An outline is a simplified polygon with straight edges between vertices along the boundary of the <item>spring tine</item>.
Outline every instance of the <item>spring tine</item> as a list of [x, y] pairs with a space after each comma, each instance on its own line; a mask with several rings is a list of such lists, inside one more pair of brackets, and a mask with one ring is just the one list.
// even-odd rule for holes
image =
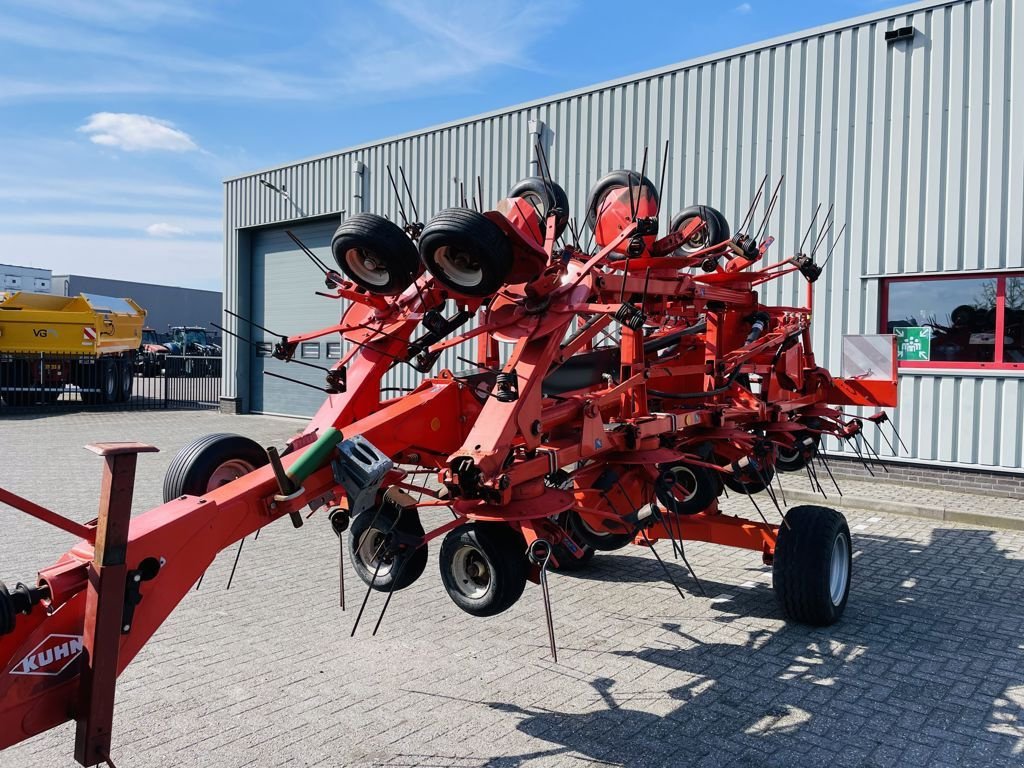
[[821, 266], [824, 268], [830, 260], [835, 249], [838, 245], [847, 228], [847, 224], [844, 224], [840, 230], [836, 235], [833, 243], [826, 255], [826, 257]]
[[848, 440], [862, 464], [872, 477], [876, 477], [874, 473], [871, 469], [864, 457], [854, 436]]
[[196, 591], [199, 591], [199, 589], [205, 576], [206, 570], [204, 570], [202, 574], [200, 576], [197, 582], [196, 587]]
[[484, 208], [484, 201], [482, 185], [482, 180], [480, 176], [481, 175], [477, 175], [477, 195], [480, 207], [480, 212], [483, 212]]
[[369, 584], [367, 585], [367, 589], [349, 637], [354, 637], [356, 631], [364, 611], [373, 588], [373, 585], [378, 575], [382, 560], [378, 559], [374, 572]]
[[409, 198], [410, 206], [417, 223], [419, 223], [419, 216], [416, 204], [404, 172], [404, 169], [400, 164], [399, 169], [399, 173], [403, 183], [404, 188]]
[[660, 196], [664, 196], [664, 189], [668, 164], [669, 146], [669, 140], [666, 138], [658, 190]]
[[403, 224], [403, 226], [408, 226], [409, 222], [404, 207], [403, 202], [389, 164], [386, 164], [386, 169], [390, 184], [395, 194]]
[[808, 462], [807, 466], [809, 467], [815, 483], [822, 494], [824, 498], [828, 498], [825, 492], [818, 476], [817, 471], [812, 462]]
[[762, 222], [758, 229], [754, 239], [755, 241], [759, 240], [768, 223], [778, 201], [780, 191], [785, 175], [783, 175], [779, 180], [774, 190]]
[[762, 481], [765, 485], [765, 489], [774, 505], [779, 513], [786, 528], [790, 528], [786, 514], [779, 504], [778, 499], [771, 485], [771, 482], [768, 478], [766, 472], [759, 468], [757, 470]]
[[749, 224], [751, 224], [755, 208], [760, 200], [768, 178], [767, 171], [761, 181], [757, 191], [742, 221], [740, 226], [737, 230], [737, 233], [742, 233]]
[[229, 590], [231, 586], [239, 560], [242, 549], [246, 538], [244, 536], [240, 542], [227, 584], [226, 590]]
[[703, 597], [707, 597], [707, 594], [702, 584], [691, 565], [690, 565], [683, 549], [682, 539], [680, 539], [679, 544], [680, 554], [683, 561], [695, 582]]
[[685, 596], [681, 589], [671, 574], [671, 573], [648, 537], [645, 530], [641, 527], [640, 532], [646, 544], [654, 555], [669, 581], [677, 591], [681, 599], [685, 600]]
[[890, 450], [893, 456], [897, 456], [896, 450], [892, 443], [885, 435], [880, 425], [876, 425], [878, 430], [879, 434], [886, 443]]
[[893, 422], [893, 431], [899, 443], [903, 448], [906, 453], [909, 453], [909, 450], [903, 442], [898, 432], [895, 427]]
[[646, 174], [646, 169], [648, 157], [648, 148], [646, 145], [644, 149], [640, 175], [638, 179], [638, 184], [636, 204], [636, 210], [633, 214], [633, 219], [635, 219], [639, 212], [640, 195], [643, 189], [643, 180]]
[[818, 459], [822, 464], [833, 483], [840, 497], [844, 496], [830, 468], [825, 451], [819, 447], [817, 454]]
[[635, 220], [636, 216], [634, 203], [633, 186], [633, 174], [630, 170], [627, 174], [631, 219]]
[[345, 543], [343, 535], [339, 535], [339, 597], [341, 610], [345, 612], [346, 606], [345, 582], [344, 571], [344, 559]]
[[277, 333], [263, 326], [258, 324], [253, 321], [225, 308], [223, 311], [227, 314], [232, 316], [270, 335], [280, 339], [288, 338], [285, 335]]
[[370, 636], [376, 636], [378, 630], [381, 624], [395, 590], [396, 585], [409, 560], [407, 557], [401, 563], [390, 586], [383, 606]]
[[[878, 465], [888, 474], [889, 470], [887, 466], [878, 453], [865, 437], [864, 442], [866, 451], [870, 453], [877, 461]], [[875, 460], [872, 460], [872, 464], [874, 464]]]
[[330, 391], [326, 388], [322, 387], [306, 382], [269, 371], [264, 370], [263, 375], [272, 377], [317, 390], [326, 394], [330, 394]]
[[807, 230], [804, 235], [797, 250], [798, 254], [802, 253], [808, 237], [809, 237], [819, 212], [821, 207], [821, 203], [818, 203]]
[[329, 267], [306, 246], [291, 230], [285, 230], [286, 234], [321, 271], [327, 276], [330, 271]]
[[788, 506], [788, 504], [783, 486], [781, 481], [781, 477], [782, 473], [779, 471], [775, 471], [775, 476], [782, 499], [783, 506]]

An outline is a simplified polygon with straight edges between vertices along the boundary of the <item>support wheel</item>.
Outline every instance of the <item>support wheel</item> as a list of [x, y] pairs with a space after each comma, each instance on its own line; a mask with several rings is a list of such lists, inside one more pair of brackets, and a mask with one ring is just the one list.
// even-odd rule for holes
[[724, 485], [737, 494], [746, 495], [752, 495], [764, 491], [771, 483], [775, 474], [775, 469], [771, 466], [766, 466], [758, 473], [751, 471], [739, 477], [734, 474], [724, 473], [721, 478]]
[[380, 216], [369, 213], [359, 213], [351, 216], [338, 227], [332, 239], [332, 253], [340, 268], [347, 277], [371, 293], [383, 295], [395, 295], [401, 293], [413, 282], [419, 271], [419, 260], [415, 245], [398, 225]]
[[852, 546], [849, 528], [844, 516], [835, 509], [813, 505], [801, 505], [789, 510], [786, 517], [789, 524], [780, 527], [775, 551], [773, 569], [773, 588], [782, 611], [788, 619], [816, 626], [826, 626], [835, 623], [843, 613], [848, 599], [852, 566]]
[[163, 488], [163, 499], [165, 503], [183, 495], [201, 496], [267, 464], [269, 460], [263, 447], [249, 438], [232, 434], [217, 433], [203, 436], [184, 446], [174, 457], [166, 472]]
[[499, 226], [477, 211], [461, 208], [450, 208], [440, 212], [425, 226], [419, 241], [420, 256], [428, 271], [440, 282], [453, 291], [463, 295], [481, 297], [491, 295], [503, 285], [513, 266], [513, 253], [509, 241]]
[[730, 238], [730, 228], [727, 220], [723, 214], [716, 209], [706, 205], [693, 205], [676, 214], [672, 218], [669, 231], [673, 233], [680, 231], [695, 218], [699, 217], [704, 221], [706, 226], [693, 235], [677, 249], [675, 255], [686, 256], [722, 242]]
[[458, 527], [447, 534], [442, 544], [439, 556], [440, 573], [444, 587], [455, 604], [469, 614], [482, 617], [492, 616], [507, 610], [519, 599], [525, 588], [528, 566], [525, 551], [525, 543], [520, 533], [505, 523], [468, 523]]
[[553, 182], [549, 184], [544, 178], [533, 176], [524, 179], [515, 184], [509, 192], [507, 197], [519, 197], [525, 199], [535, 208], [541, 221], [541, 231], [546, 234], [546, 221], [549, 214], [553, 209], [557, 209], [561, 212], [556, 220], [555, 237], [560, 236], [566, 227], [569, 219], [569, 204], [567, 194], [561, 186]]
[[775, 464], [780, 471], [787, 472], [794, 472], [803, 469], [816, 455], [820, 441], [820, 435], [808, 432], [799, 432], [794, 435], [796, 444], [791, 447], [778, 446]]
[[576, 511], [571, 510], [565, 514], [569, 530], [575, 541], [582, 546], [589, 547], [597, 551], [612, 551], [620, 549], [631, 543], [634, 538], [634, 533], [620, 533], [601, 530], [595, 527]]
[[427, 564], [428, 550], [422, 542], [424, 531], [417, 512], [413, 509], [398, 511], [388, 505], [375, 509], [366, 510], [353, 518], [350, 529], [349, 546], [355, 571], [363, 582], [377, 591], [389, 591], [402, 589], [411, 585], [421, 576]]
[[716, 499], [720, 492], [720, 483], [717, 472], [702, 466], [682, 463], [660, 466], [661, 475], [655, 486], [656, 499], [671, 513], [682, 515], [696, 514], [703, 511]]

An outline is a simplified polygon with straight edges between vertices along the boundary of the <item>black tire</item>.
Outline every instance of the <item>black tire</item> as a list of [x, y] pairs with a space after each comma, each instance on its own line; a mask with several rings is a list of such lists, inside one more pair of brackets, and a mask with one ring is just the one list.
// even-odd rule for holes
[[81, 393], [83, 401], [89, 404], [110, 404], [117, 401], [119, 386], [119, 376], [118, 367], [114, 359], [103, 357], [90, 366], [84, 366], [80, 370], [87, 372], [85, 385], [99, 391], [85, 392]]
[[268, 460], [265, 450], [255, 441], [239, 435], [220, 433], [214, 433], [197, 438], [177, 452], [166, 472], [163, 487], [163, 499], [165, 503], [184, 495], [201, 496], [235, 478], [267, 464]]
[[131, 397], [133, 388], [134, 376], [134, 366], [132, 361], [128, 359], [123, 359], [116, 362], [117, 387], [116, 402], [127, 402]]
[[400, 227], [387, 219], [372, 213], [358, 213], [352, 215], [338, 227], [332, 239], [331, 251], [339, 267], [348, 278], [371, 293], [382, 295], [396, 295], [407, 289], [419, 273], [419, 260], [415, 245]]
[[782, 611], [788, 619], [816, 626], [827, 626], [836, 622], [843, 613], [848, 599], [852, 570], [852, 545], [849, 528], [844, 516], [835, 509], [813, 505], [802, 505], [790, 509], [786, 516], [789, 525], [780, 527], [773, 563], [773, 588]]
[[684, 227], [691, 219], [699, 217], [705, 220], [707, 226], [704, 230], [676, 249], [676, 254], [685, 256], [729, 239], [731, 234], [728, 221], [722, 213], [713, 207], [702, 205], [696, 205], [686, 208], [673, 216], [669, 229], [670, 233], [675, 233]]
[[765, 490], [772, 481], [776, 472], [772, 466], [762, 470], [764, 478], [758, 477], [748, 480], [741, 480], [732, 474], [726, 473], [722, 474], [721, 479], [725, 486], [737, 493], [743, 495], [760, 493]]
[[450, 208], [441, 211], [426, 225], [419, 239], [420, 256], [427, 270], [441, 283], [456, 293], [468, 296], [489, 296], [503, 286], [513, 266], [513, 257], [511, 245], [499, 226], [477, 211], [461, 208]]
[[614, 551], [622, 548], [633, 542], [634, 533], [621, 533], [598, 531], [592, 528], [577, 512], [571, 510], [565, 514], [568, 527], [575, 541], [581, 545], [586, 546], [598, 551]]
[[349, 547], [354, 569], [363, 582], [377, 591], [399, 590], [412, 585], [422, 574], [427, 564], [428, 552], [426, 544], [412, 545], [407, 544], [395, 553], [385, 552], [386, 544], [382, 545], [390, 532], [408, 538], [420, 538], [425, 533], [416, 510], [404, 510], [399, 514], [389, 505], [376, 509], [370, 509], [359, 514], [351, 521]]
[[546, 221], [550, 211], [557, 208], [561, 213], [556, 220], [555, 237], [561, 236], [567, 225], [569, 217], [569, 201], [566, 193], [561, 186], [553, 182], [549, 184], [542, 177], [528, 177], [515, 184], [509, 192], [507, 197], [519, 197], [527, 199], [537, 211], [541, 220], [541, 232], [546, 234]]
[[439, 555], [439, 564], [442, 582], [453, 602], [464, 611], [472, 615], [482, 617], [492, 616], [507, 610], [522, 596], [527, 579], [528, 563], [525, 551], [525, 543], [520, 533], [506, 524], [484, 522], [463, 524], [449, 532], [443, 540]]
[[632, 186], [636, 195], [640, 186], [646, 187], [656, 206], [660, 206], [660, 194], [651, 180], [635, 171], [623, 170], [617, 170], [609, 173], [595, 183], [588, 194], [587, 207], [587, 222], [592, 231], [596, 231], [598, 211], [605, 197], [614, 189]]
[[777, 450], [775, 465], [779, 471], [788, 472], [793, 472], [801, 470], [811, 461], [817, 452], [820, 442], [820, 434], [808, 432], [797, 432], [793, 434], [796, 444], [792, 447], [779, 446]]
[[660, 467], [661, 474], [655, 486], [655, 493], [658, 500], [669, 512], [681, 515], [690, 515], [704, 511], [720, 494], [720, 473], [702, 466], [680, 462]]

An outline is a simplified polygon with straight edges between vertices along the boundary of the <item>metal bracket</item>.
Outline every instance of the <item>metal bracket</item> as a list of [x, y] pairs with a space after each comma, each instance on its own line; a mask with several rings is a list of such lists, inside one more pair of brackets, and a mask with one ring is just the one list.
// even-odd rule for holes
[[348, 499], [349, 510], [353, 516], [357, 515], [374, 506], [377, 494], [387, 473], [392, 470], [394, 465], [390, 458], [377, 449], [371, 442], [361, 435], [356, 435], [341, 442], [337, 447], [337, 456], [332, 463], [335, 480], [342, 486]]

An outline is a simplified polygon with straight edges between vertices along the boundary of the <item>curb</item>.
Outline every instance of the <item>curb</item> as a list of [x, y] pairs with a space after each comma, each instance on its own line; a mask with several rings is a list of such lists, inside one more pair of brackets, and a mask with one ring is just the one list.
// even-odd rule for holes
[[[887, 500], [883, 501], [852, 496], [830, 497], [828, 501], [838, 507], [864, 512], [878, 512], [929, 519], [944, 522], [951, 522], [970, 525], [977, 525], [1006, 530], [1024, 531], [1024, 516], [1015, 516], [1000, 514], [987, 514], [966, 512], [945, 507], [925, 506]], [[822, 495], [798, 490], [786, 490], [786, 497], [803, 502], [822, 502]]]

